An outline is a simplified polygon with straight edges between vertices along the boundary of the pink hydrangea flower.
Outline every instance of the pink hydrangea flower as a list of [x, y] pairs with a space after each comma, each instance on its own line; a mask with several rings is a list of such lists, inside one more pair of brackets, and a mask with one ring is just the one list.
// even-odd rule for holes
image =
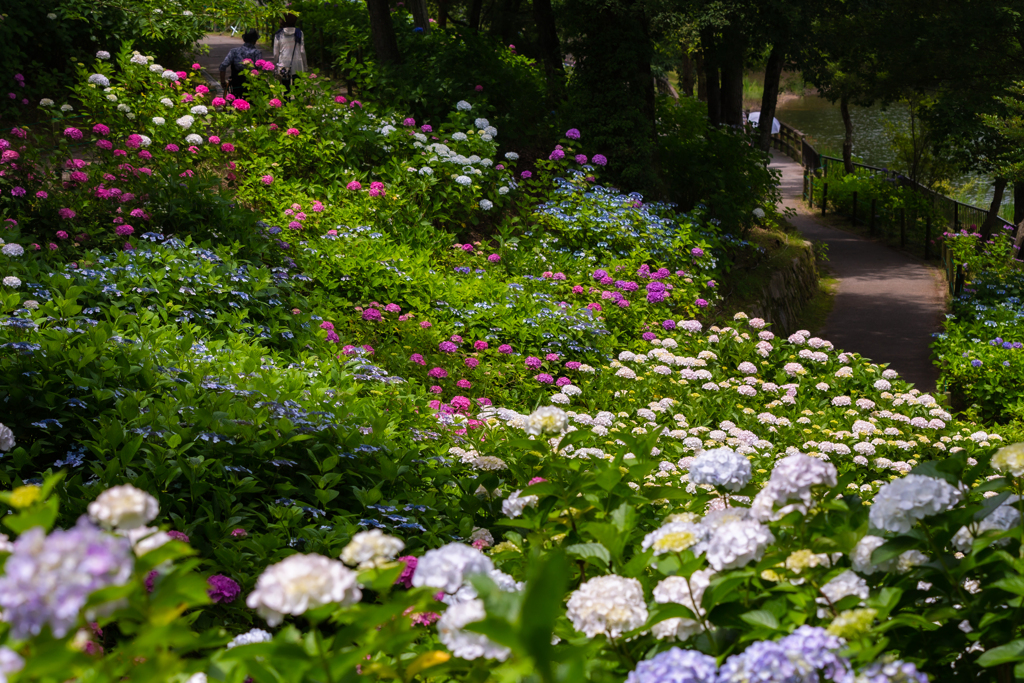
[[492, 254], [487, 257], [488, 262], [497, 263], [501, 261], [501, 258], [499, 254]]
[[498, 352], [504, 354], [512, 354], [513, 350], [512, 346], [507, 344], [503, 344], [498, 347]]
[[66, 231], [61, 230], [56, 232], [56, 236], [60, 239], [68, 239], [69, 235]]
[[425, 366], [426, 362], [422, 355], [417, 353], [415, 353], [410, 356], [410, 361], [417, 364]]
[[212, 135], [208, 138], [208, 143], [215, 145], [220, 144], [221, 140], [220, 136]]
[[99, 135], [104, 136], [109, 135], [110, 131], [109, 127], [101, 123], [97, 123], [92, 127], [93, 132]]
[[61, 219], [68, 220], [74, 219], [76, 216], [76, 212], [69, 208], [62, 208], [57, 211]]
[[420, 125], [420, 130], [424, 133], [430, 133], [432, 132], [432, 128], [429, 124], [425, 124], [421, 126]]
[[479, 341], [474, 342], [474, 350], [481, 351], [486, 350], [489, 346], [488, 342], [481, 340], [477, 340]]
[[357, 181], [353, 180], [346, 185], [347, 189], [351, 191], [360, 191], [362, 188], [361, 184]]
[[250, 109], [250, 104], [243, 99], [236, 99], [232, 101], [232, 106], [237, 110], [241, 111], [245, 111]]
[[213, 98], [211, 102], [212, 106], [217, 107], [221, 107], [226, 105], [227, 101], [223, 98], [218, 96]]
[[222, 143], [221, 145], [221, 149], [225, 152], [229, 153], [234, 151], [235, 149], [234, 145], [230, 143]]
[[367, 321], [376, 322], [380, 321], [382, 318], [381, 312], [375, 308], [366, 308], [362, 313], [362, 318]]
[[66, 127], [63, 133], [66, 138], [73, 140], [81, 140], [83, 136], [82, 132], [78, 129], [74, 127]]
[[348, 100], [343, 96], [339, 95], [335, 97], [335, 102], [341, 104], [345, 104]]
[[393, 303], [388, 303], [384, 308], [385, 311], [389, 313], [400, 313], [402, 308], [398, 305]]
[[439, 367], [435, 367], [428, 371], [428, 376], [432, 378], [439, 379], [445, 379], [448, 375], [447, 371], [443, 368]]
[[479, 360], [475, 358], [471, 357], [467, 357], [464, 362], [467, 367], [471, 369], [475, 369], [479, 364]]
[[461, 379], [456, 382], [456, 387], [463, 389], [469, 389], [472, 387], [472, 383], [465, 379]]
[[298, 129], [294, 128], [288, 128], [285, 132], [286, 135], [293, 136], [298, 136], [300, 135], [300, 131]]
[[271, 185], [274, 181], [273, 176], [268, 174], [261, 177], [261, 182], [266, 186]]
[[554, 382], [554, 378], [550, 375], [545, 373], [541, 373], [534, 378], [539, 382], [543, 384], [550, 384]]
[[276, 108], [280, 108], [282, 105], [282, 101], [276, 98], [271, 98], [268, 103], [270, 107]]
[[403, 125], [408, 127], [412, 127], [416, 125], [415, 119], [410, 117], [411, 118], [405, 118], [403, 121]]

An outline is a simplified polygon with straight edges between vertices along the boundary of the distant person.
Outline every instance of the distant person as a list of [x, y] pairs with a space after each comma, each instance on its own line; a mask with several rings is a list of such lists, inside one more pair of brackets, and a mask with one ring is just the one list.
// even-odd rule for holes
[[302, 30], [296, 27], [297, 19], [296, 15], [290, 13], [285, 16], [283, 28], [274, 37], [274, 61], [278, 68], [280, 74], [285, 75], [282, 79], [289, 92], [296, 75], [306, 70], [306, 58]]
[[[238, 98], [244, 98], [246, 90], [245, 82], [247, 70], [253, 68], [250, 64], [248, 68], [242, 63], [246, 60], [250, 60], [254, 63], [262, 58], [262, 52], [255, 47], [260, 35], [256, 29], [248, 29], [243, 36], [243, 46], [232, 48], [220, 66], [220, 82], [225, 94], [229, 92]], [[229, 89], [226, 77], [226, 71], [230, 64], [232, 72]]]

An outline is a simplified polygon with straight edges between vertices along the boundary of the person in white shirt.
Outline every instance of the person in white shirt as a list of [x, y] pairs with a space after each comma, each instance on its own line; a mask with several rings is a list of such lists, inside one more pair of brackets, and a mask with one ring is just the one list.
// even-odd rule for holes
[[286, 84], [286, 89], [290, 91], [290, 87], [294, 80], [296, 74], [306, 71], [307, 67], [303, 36], [303, 32], [296, 26], [297, 16], [290, 13], [285, 16], [283, 28], [275, 34], [273, 46], [275, 63], [279, 69], [288, 69], [292, 77]]

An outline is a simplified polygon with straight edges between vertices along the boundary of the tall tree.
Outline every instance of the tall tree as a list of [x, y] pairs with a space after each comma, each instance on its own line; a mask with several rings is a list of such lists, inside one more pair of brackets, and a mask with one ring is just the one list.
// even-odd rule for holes
[[366, 0], [368, 9], [370, 23], [371, 39], [377, 59], [381, 64], [396, 64], [401, 62], [401, 57], [392, 21], [388, 0]]

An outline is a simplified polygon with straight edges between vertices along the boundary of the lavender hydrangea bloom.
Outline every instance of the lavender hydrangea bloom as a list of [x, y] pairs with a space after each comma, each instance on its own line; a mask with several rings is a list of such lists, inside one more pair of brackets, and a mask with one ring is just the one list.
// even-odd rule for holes
[[729, 657], [721, 669], [718, 680], [722, 683], [746, 683], [753, 680], [765, 683], [794, 683], [801, 680], [797, 668], [789, 659], [784, 648], [780, 643], [769, 641], [761, 641], [753, 644], [743, 652]]
[[720, 486], [732, 491], [739, 491], [751, 480], [752, 470], [749, 460], [744, 456], [727, 447], [721, 447], [705, 451], [699, 455], [690, 467], [690, 480], [697, 484], [709, 484], [713, 486]]
[[926, 674], [919, 672], [914, 664], [897, 660], [892, 662], [885, 663], [877, 662], [870, 665], [860, 671], [854, 679], [854, 683], [928, 683], [928, 678]]
[[13, 552], [5, 564], [5, 574], [0, 579], [0, 604], [6, 621], [11, 624], [14, 638], [23, 639], [40, 633], [47, 623], [56, 637], [62, 637], [77, 624], [79, 613], [91, 593], [105, 587], [124, 584], [129, 580], [133, 567], [133, 555], [130, 540], [104, 533], [83, 515], [73, 529], [53, 531], [48, 537], [40, 527], [25, 532], [15, 543]]
[[720, 683], [746, 683], [754, 680], [765, 683], [813, 683], [848, 680], [850, 673], [850, 663], [836, 652], [844, 646], [843, 640], [830, 635], [823, 628], [802, 626], [791, 634], [777, 642], [763, 641], [755, 643], [740, 654], [731, 656], [722, 667], [719, 679]]
[[649, 660], [641, 661], [626, 679], [626, 683], [714, 683], [717, 678], [716, 673], [717, 667], [715, 658], [693, 650], [683, 650], [674, 647]]

